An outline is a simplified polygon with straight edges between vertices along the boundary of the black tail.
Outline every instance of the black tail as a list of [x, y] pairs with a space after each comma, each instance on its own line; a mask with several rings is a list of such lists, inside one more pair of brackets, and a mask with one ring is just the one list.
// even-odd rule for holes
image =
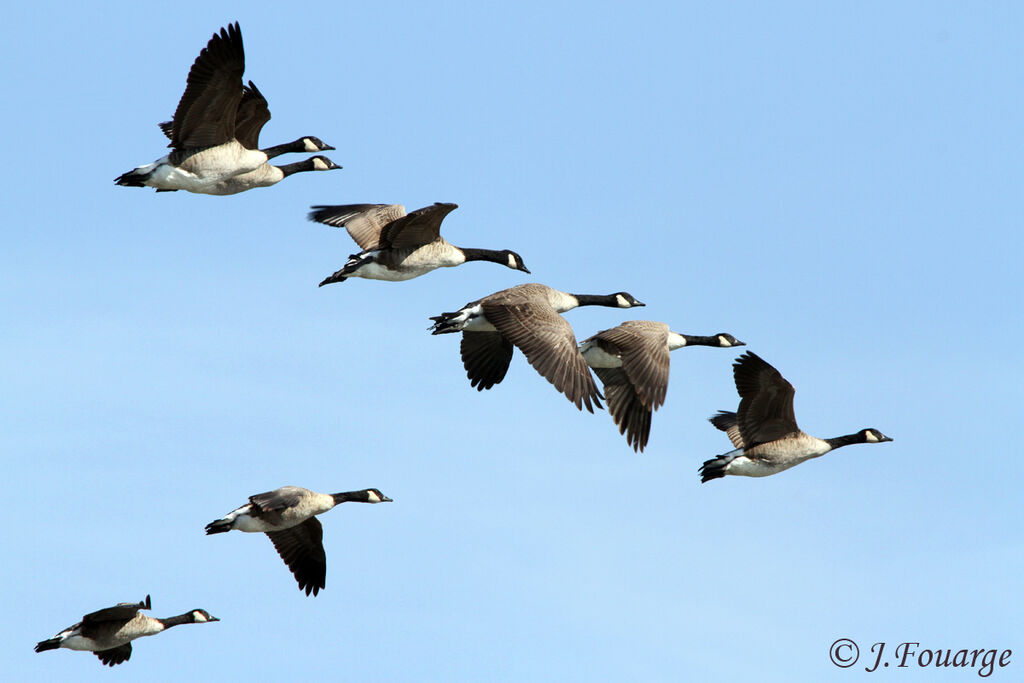
[[52, 638], [47, 640], [41, 641], [35, 646], [34, 651], [38, 653], [49, 650], [58, 649], [60, 646], [60, 639], [56, 638]]
[[114, 181], [116, 185], [135, 187], [145, 187], [144, 181], [148, 179], [149, 175], [148, 173], [138, 173], [136, 168], [117, 177]]
[[318, 286], [321, 287], [325, 285], [338, 282], [342, 282], [348, 279], [347, 277], [343, 275], [344, 269], [337, 271], [330, 276], [321, 281]]
[[366, 264], [374, 261], [374, 255], [368, 255], [364, 253], [362, 254], [352, 254], [342, 268], [321, 282], [319, 286], [336, 282], [341, 282], [345, 280], [361, 267]]
[[699, 471], [702, 484], [708, 481], [726, 476], [726, 467], [731, 463], [735, 456], [729, 455], [721, 455], [704, 462]]
[[207, 535], [227, 532], [231, 530], [232, 523], [230, 520], [218, 519], [206, 525], [205, 530]]
[[460, 312], [445, 312], [438, 316], [431, 316], [430, 319], [436, 322], [429, 329], [433, 335], [448, 333], [453, 333], [461, 331], [453, 321], [460, 316]]

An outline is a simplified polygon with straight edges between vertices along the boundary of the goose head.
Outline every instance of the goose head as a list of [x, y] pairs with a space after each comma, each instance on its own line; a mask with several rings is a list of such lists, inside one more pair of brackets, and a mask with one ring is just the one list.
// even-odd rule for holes
[[867, 428], [860, 431], [857, 436], [860, 438], [863, 443], [876, 443], [893, 441], [893, 439], [885, 435], [878, 430], [873, 428]]
[[613, 295], [617, 307], [624, 308], [641, 307], [646, 305], [627, 292], [618, 292]]
[[385, 502], [393, 502], [393, 500], [386, 496], [379, 490], [374, 488], [365, 490], [367, 497], [367, 502], [373, 504]]
[[189, 614], [192, 623], [206, 623], [219, 621], [219, 619], [211, 615], [210, 613], [203, 609], [194, 609]]
[[530, 275], [530, 271], [526, 267], [521, 256], [515, 252], [510, 250], [503, 250], [500, 255], [504, 257], [504, 263], [508, 268], [524, 272]]
[[743, 346], [747, 344], [738, 340], [732, 335], [728, 333], [720, 333], [715, 336], [718, 347], [725, 348], [737, 346]]
[[299, 139], [298, 142], [303, 148], [299, 151], [308, 152], [315, 152], [335, 150], [336, 148], [325, 143], [320, 139], [314, 136], [306, 136]]

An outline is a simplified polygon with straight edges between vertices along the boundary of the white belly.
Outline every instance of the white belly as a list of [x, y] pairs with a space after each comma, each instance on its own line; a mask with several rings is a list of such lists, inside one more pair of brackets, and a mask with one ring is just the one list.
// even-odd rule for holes
[[60, 647], [78, 651], [96, 651], [99, 646], [94, 640], [76, 634], [65, 639], [60, 643]]
[[464, 310], [467, 316], [466, 321], [461, 327], [462, 330], [476, 332], [494, 332], [498, 330], [484, 316], [482, 306], [478, 305]]
[[617, 368], [622, 366], [622, 359], [617, 355], [609, 353], [600, 348], [597, 342], [592, 340], [585, 342], [580, 346], [580, 351], [589, 366], [593, 368]]
[[411, 279], [425, 274], [435, 269], [435, 267], [419, 267], [413, 266], [405, 267], [401, 270], [393, 270], [380, 265], [374, 262], [369, 262], [345, 277], [357, 277], [369, 279], [392, 281], [402, 281]]
[[241, 514], [235, 520], [232, 528], [240, 531], [252, 533], [262, 533], [289, 528], [295, 525], [295, 523], [290, 524], [286, 522], [280, 525], [274, 525], [268, 524], [265, 520], [251, 517], [247, 514]]
[[762, 477], [771, 475], [782, 471], [798, 463], [789, 464], [784, 466], [772, 465], [763, 462], [751, 460], [745, 456], [739, 456], [729, 463], [725, 469], [725, 473], [729, 475], [733, 475], [753, 477]]

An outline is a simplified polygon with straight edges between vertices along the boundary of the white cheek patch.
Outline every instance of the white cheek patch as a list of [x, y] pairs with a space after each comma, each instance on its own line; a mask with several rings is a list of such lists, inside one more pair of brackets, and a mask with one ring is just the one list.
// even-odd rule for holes
[[514, 255], [510, 254], [508, 256], [508, 267], [514, 269], [518, 269], [518, 264], [516, 259]]
[[732, 345], [724, 336], [720, 335], [718, 337], [719, 343], [721, 347], [731, 347]]
[[203, 623], [207, 622], [206, 617], [201, 613], [196, 610], [193, 614], [195, 623]]
[[312, 152], [321, 151], [317, 145], [313, 141], [308, 138], [303, 138], [306, 153], [307, 152]]
[[616, 294], [616, 300], [618, 307], [625, 308], [630, 308], [631, 306], [629, 302], [620, 294]]
[[372, 503], [380, 503], [381, 499], [374, 491], [368, 492], [369, 502]]
[[313, 163], [314, 169], [318, 171], [322, 171], [329, 170], [328, 166], [322, 159], [318, 158], [314, 158]]
[[866, 434], [866, 442], [871, 443], [875, 443], [880, 441], [873, 431], [868, 431]]

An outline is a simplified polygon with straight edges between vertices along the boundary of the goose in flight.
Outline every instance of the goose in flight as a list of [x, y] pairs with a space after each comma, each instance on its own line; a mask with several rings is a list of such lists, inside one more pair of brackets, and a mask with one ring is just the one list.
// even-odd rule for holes
[[844, 446], [855, 444], [893, 441], [875, 428], [867, 428], [853, 434], [826, 439], [817, 438], [802, 431], [797, 424], [793, 408], [794, 388], [776, 369], [751, 351], [738, 357], [733, 366], [735, 384], [741, 399], [737, 412], [721, 411], [709, 419], [714, 426], [727, 434], [735, 450], [705, 461], [699, 471], [702, 482], [730, 475], [761, 477], [775, 474]]

